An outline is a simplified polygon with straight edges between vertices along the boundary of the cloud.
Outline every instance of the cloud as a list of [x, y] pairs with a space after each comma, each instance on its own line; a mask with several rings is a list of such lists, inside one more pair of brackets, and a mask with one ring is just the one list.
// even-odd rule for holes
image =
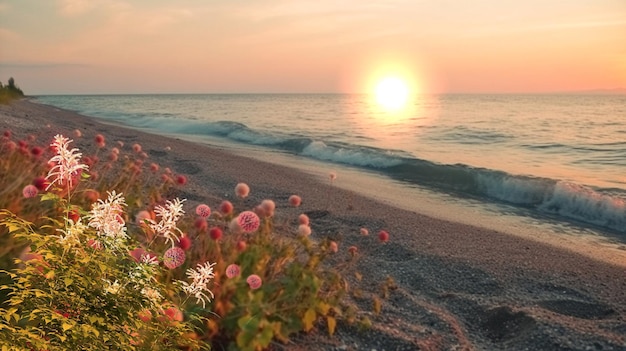
[[8, 29], [4, 28], [0, 28], [0, 41], [1, 41], [5, 42], [18, 40], [21, 37], [17, 33]]

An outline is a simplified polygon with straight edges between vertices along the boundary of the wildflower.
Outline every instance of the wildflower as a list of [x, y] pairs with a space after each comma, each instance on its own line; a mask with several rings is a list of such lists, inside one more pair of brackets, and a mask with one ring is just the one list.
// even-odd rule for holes
[[120, 148], [124, 146], [124, 142], [122, 141], [117, 141], [117, 143]]
[[233, 204], [229, 201], [225, 200], [220, 204], [219, 209], [219, 210], [223, 215], [227, 215], [232, 213], [234, 208]]
[[233, 278], [240, 275], [241, 271], [240, 266], [239, 266], [236, 264], [231, 264], [226, 268], [225, 273], [228, 278]]
[[186, 258], [185, 253], [181, 248], [177, 247], [173, 247], [164, 252], [163, 262], [166, 267], [170, 269], [174, 269], [178, 267], [183, 264]]
[[43, 149], [40, 147], [36, 146], [31, 149], [31, 155], [36, 158], [40, 157], [43, 153]]
[[305, 214], [300, 214], [298, 218], [298, 223], [301, 225], [309, 225], [310, 221], [308, 216]]
[[82, 137], [82, 133], [79, 129], [75, 129], [73, 132], [75, 137], [79, 138]]
[[212, 240], [219, 240], [222, 236], [223, 232], [222, 231], [219, 227], [213, 227], [209, 230], [209, 234]]
[[245, 198], [249, 195], [250, 189], [248, 185], [244, 183], [238, 183], [235, 188], [235, 192], [237, 196], [241, 198]]
[[179, 243], [179, 247], [184, 250], [186, 251], [190, 248], [192, 243], [190, 238], [186, 235], [184, 235], [180, 237]]
[[38, 195], [38, 190], [36, 186], [32, 185], [28, 185], [23, 188], [22, 193], [25, 198], [33, 198]]
[[229, 229], [232, 234], [236, 234], [244, 232], [238, 221], [238, 218], [235, 218], [231, 220], [229, 224]]
[[102, 248], [102, 244], [100, 241], [93, 239], [89, 239], [87, 243], [89, 247], [90, 247], [96, 250], [101, 250]]
[[171, 151], [171, 147], [170, 146], [166, 146], [164, 149], [164, 150], [169, 151]]
[[361, 228], [360, 231], [361, 235], [365, 236], [369, 235], [369, 232], [367, 228]]
[[331, 172], [330, 171], [329, 176], [331, 183], [337, 178], [337, 174], [335, 172]]
[[8, 139], [10, 139], [12, 135], [12, 132], [10, 130], [6, 130], [3, 132], [3, 136]]
[[106, 145], [105, 141], [105, 137], [101, 134], [97, 134], [95, 137], [95, 141], [96, 145], [98, 148], [102, 148]]
[[194, 222], [194, 227], [199, 231], [203, 232], [207, 230], [208, 226], [208, 224], [205, 218], [201, 217], [198, 217]]
[[211, 214], [211, 210], [209, 206], [205, 204], [201, 204], [196, 207], [196, 214], [200, 216], [205, 218], [209, 216]]
[[236, 246], [237, 250], [241, 252], [245, 251], [247, 247], [247, 243], [245, 241], [241, 240], [237, 242]]
[[114, 162], [116, 162], [118, 159], [118, 154], [114, 152], [111, 152], [108, 157], [109, 161]]
[[379, 240], [382, 242], [387, 242], [389, 239], [389, 235], [387, 231], [381, 230], [378, 234]]
[[250, 211], [241, 212], [237, 218], [237, 223], [245, 233], [249, 233], [253, 232], [257, 230], [260, 224], [260, 220], [258, 216], [254, 212]]
[[169, 307], [163, 311], [164, 314], [170, 321], [179, 322], [183, 321], [184, 317], [182, 311], [176, 307], [172, 306], [173, 307]]
[[329, 248], [330, 252], [334, 253], [338, 252], [338, 246], [337, 242], [333, 241], [330, 241], [329, 246]]
[[126, 232], [125, 221], [121, 215], [126, 204], [122, 194], [118, 194], [114, 191], [108, 193], [108, 197], [106, 201], [100, 199], [95, 203], [93, 205], [89, 216], [90, 220], [88, 225], [96, 229], [99, 236], [103, 236], [113, 240], [121, 239], [126, 237]]
[[52, 181], [45, 190], [57, 183], [62, 186], [67, 185], [71, 188], [74, 180], [83, 170], [87, 170], [88, 166], [79, 162], [82, 155], [76, 148], [68, 150], [68, 146], [71, 140], [60, 135], [56, 135], [51, 146], [55, 148], [57, 155], [51, 158], [49, 162], [53, 165], [48, 174], [46, 180], [52, 177]]
[[42, 191], [46, 189], [49, 184], [44, 177], [38, 177], [34, 179], [32, 183], [39, 191]]
[[178, 175], [176, 178], [176, 183], [182, 186], [183, 184], [184, 186], [187, 182], [187, 180], [186, 176], [182, 175]]
[[137, 213], [135, 221], [137, 225], [141, 226], [146, 225], [146, 220], [150, 220], [151, 218], [151, 213], [145, 210], [143, 210]]
[[274, 215], [275, 208], [275, 204], [274, 201], [267, 199], [262, 201], [261, 206], [266, 216], [271, 217]]
[[159, 305], [163, 298], [163, 296], [155, 289], [147, 287], [144, 287], [141, 291], [141, 292], [154, 306]]
[[56, 230], [64, 234], [58, 237], [59, 243], [66, 247], [70, 247], [75, 246], [80, 244], [79, 234], [83, 233], [86, 227], [79, 218], [76, 222], [69, 220], [67, 226], [63, 229], [58, 229]]
[[351, 246], [348, 248], [348, 252], [350, 253], [351, 256], [357, 255], [356, 254], [358, 250], [356, 246]]
[[175, 202], [167, 201], [165, 207], [157, 206], [154, 211], [157, 216], [161, 217], [161, 220], [157, 223], [153, 220], [149, 219], [145, 220], [149, 223], [150, 228], [157, 234], [164, 236], [167, 242], [171, 242], [173, 248], [176, 241], [179, 241], [177, 234], [182, 235], [182, 231], [176, 226], [176, 222], [181, 218], [184, 213], [182, 203], [186, 200], [181, 200], [177, 198], [173, 201]]
[[262, 283], [262, 279], [257, 275], [255, 274], [253, 274], [249, 276], [248, 277], [246, 280], [247, 283], [252, 290], [255, 290], [261, 287]]
[[[187, 277], [193, 280], [191, 284], [181, 281], [182, 289], [189, 296], [193, 295], [196, 299], [196, 303], [201, 302], [204, 309], [206, 302], [210, 302], [211, 298], [214, 298], [214, 295], [207, 285], [211, 279], [215, 277], [213, 270], [214, 263], [205, 262], [204, 265], [199, 263], [195, 269], [187, 269]], [[210, 298], [206, 293], [211, 294]]]
[[311, 229], [308, 225], [300, 224], [298, 228], [298, 234], [302, 236], [309, 236], [311, 233]]
[[150, 166], [150, 170], [154, 173], [158, 172], [159, 168], [160, 168], [158, 164], [154, 163], [151, 163]]
[[142, 151], [142, 146], [140, 144], [136, 143], [134, 144], [133, 144], [132, 148], [135, 153], [141, 153]]
[[115, 280], [112, 284], [112, 282], [106, 279], [103, 279], [103, 281], [107, 283], [107, 285], [104, 289], [105, 292], [108, 293], [113, 294], [117, 294], [121, 288], [121, 286], [118, 281], [119, 280]]
[[294, 207], [296, 207], [300, 206], [301, 202], [301, 197], [297, 195], [291, 195], [288, 200], [290, 205]]
[[146, 309], [143, 310], [137, 313], [137, 315], [140, 320], [147, 323], [148, 322], [152, 319], [152, 314], [150, 310]]

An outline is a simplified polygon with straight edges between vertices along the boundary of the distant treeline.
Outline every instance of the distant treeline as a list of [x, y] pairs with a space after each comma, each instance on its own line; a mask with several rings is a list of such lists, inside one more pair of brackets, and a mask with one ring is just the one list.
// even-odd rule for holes
[[24, 95], [23, 91], [16, 85], [13, 76], [8, 81], [7, 85], [3, 85], [0, 81], [0, 103], [5, 104], [13, 100], [22, 98]]

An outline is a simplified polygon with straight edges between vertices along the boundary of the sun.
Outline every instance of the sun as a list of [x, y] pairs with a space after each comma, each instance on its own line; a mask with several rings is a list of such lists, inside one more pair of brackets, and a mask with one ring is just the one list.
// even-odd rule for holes
[[407, 83], [400, 78], [393, 76], [382, 78], [377, 84], [375, 90], [375, 94], [376, 100], [380, 106], [389, 111], [395, 111], [403, 109], [407, 104], [409, 96], [409, 88]]

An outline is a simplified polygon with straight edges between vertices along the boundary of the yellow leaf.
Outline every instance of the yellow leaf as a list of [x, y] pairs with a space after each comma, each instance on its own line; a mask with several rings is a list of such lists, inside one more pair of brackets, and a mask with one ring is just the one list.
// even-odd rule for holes
[[73, 282], [73, 279], [72, 279], [68, 277], [67, 276], [64, 280], [65, 285], [66, 287], [70, 286]]
[[327, 322], [329, 333], [330, 337], [331, 336], [334, 334], [336, 326], [336, 320], [334, 317], [328, 316], [327, 318]]
[[362, 279], [362, 274], [358, 273], [360, 272], [355, 272], [355, 276], [358, 281], [361, 281]]
[[323, 302], [319, 302], [318, 305], [318, 312], [323, 315], [327, 315], [330, 308], [330, 305], [327, 303]]
[[62, 328], [64, 332], [72, 328], [73, 326], [72, 324], [65, 322], [63, 323], [62, 324]]
[[377, 297], [375, 297], [373, 301], [373, 305], [374, 313], [377, 315], [379, 315], [381, 311], [382, 307], [382, 303], [380, 299]]
[[310, 308], [306, 311], [306, 312], [303, 318], [304, 327], [304, 331], [308, 332], [309, 331], [313, 328], [313, 324], [317, 316], [317, 315], [314, 309]]

